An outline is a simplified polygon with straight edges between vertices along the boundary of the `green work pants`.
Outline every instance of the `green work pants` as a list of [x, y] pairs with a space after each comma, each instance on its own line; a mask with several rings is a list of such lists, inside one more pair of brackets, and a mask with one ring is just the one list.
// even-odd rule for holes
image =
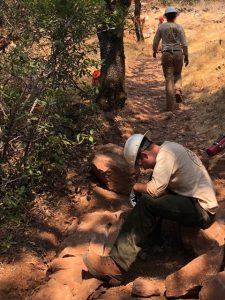
[[165, 79], [166, 89], [166, 110], [171, 111], [175, 110], [175, 93], [181, 93], [182, 85], [182, 78], [181, 74], [183, 65], [183, 55], [182, 51], [174, 51], [173, 53], [167, 52], [163, 52], [162, 57], [162, 66]]
[[109, 254], [121, 268], [127, 271], [136, 259], [138, 253], [145, 244], [149, 242], [150, 237], [156, 225], [156, 221], [158, 217], [174, 221], [186, 226], [205, 228], [209, 227], [211, 225], [213, 217], [211, 218], [209, 214], [201, 207], [195, 199], [175, 194], [168, 194], [157, 198], [153, 198], [149, 195], [145, 194], [139, 197], [136, 205], [129, 214], [125, 220], [118, 236]]

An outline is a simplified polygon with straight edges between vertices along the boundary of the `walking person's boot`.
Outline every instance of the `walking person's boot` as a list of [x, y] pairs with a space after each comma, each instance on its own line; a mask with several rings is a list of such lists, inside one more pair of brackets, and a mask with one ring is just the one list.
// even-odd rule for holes
[[176, 89], [175, 93], [175, 97], [176, 103], [180, 103], [183, 102], [182, 91], [180, 89]]
[[122, 271], [123, 271], [115, 262], [110, 256], [101, 256], [93, 252], [87, 252], [85, 256], [83, 258], [84, 263], [86, 266], [89, 272], [90, 273], [96, 278], [107, 281], [110, 285], [118, 285], [121, 283], [122, 279]]

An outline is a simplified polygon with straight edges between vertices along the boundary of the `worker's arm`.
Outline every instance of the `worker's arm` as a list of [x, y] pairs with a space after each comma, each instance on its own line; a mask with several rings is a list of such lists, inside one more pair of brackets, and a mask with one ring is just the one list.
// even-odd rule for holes
[[181, 26], [181, 46], [183, 50], [184, 58], [184, 62], [186, 67], [189, 63], [188, 52], [188, 47], [185, 33], [183, 28]]
[[147, 193], [151, 195], [152, 197], [156, 198], [164, 194], [165, 193], [171, 178], [171, 176], [174, 170], [175, 166], [176, 159], [175, 157], [172, 153], [165, 151], [163, 151], [157, 159], [157, 161], [153, 171], [152, 180], [147, 183], [146, 188]]
[[133, 186], [133, 190], [137, 193], [147, 193], [147, 183], [137, 183]]
[[161, 34], [160, 29], [159, 27], [154, 37], [153, 44], [153, 55], [155, 58], [154, 53], [155, 55], [158, 51], [158, 47], [161, 39]]

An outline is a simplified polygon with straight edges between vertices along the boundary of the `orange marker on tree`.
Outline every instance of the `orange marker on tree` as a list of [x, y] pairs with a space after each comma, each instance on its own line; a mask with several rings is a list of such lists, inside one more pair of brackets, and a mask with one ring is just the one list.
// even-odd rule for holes
[[100, 84], [101, 71], [100, 69], [96, 69], [92, 74], [92, 85], [95, 86], [99, 86]]

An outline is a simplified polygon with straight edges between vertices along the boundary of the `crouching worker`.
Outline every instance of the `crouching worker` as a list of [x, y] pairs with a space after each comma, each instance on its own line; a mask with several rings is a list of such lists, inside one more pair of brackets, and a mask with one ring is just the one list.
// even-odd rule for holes
[[212, 224], [218, 205], [211, 179], [207, 171], [198, 157], [191, 151], [177, 143], [166, 141], [160, 146], [156, 144], [151, 140], [150, 134], [148, 131], [145, 135], [139, 134], [132, 135], [126, 142], [124, 150], [124, 155], [127, 162], [134, 167], [140, 167], [144, 169], [153, 169], [152, 179], [146, 183], [137, 183], [133, 186], [133, 190], [132, 194], [136, 193], [136, 204], [125, 220], [120, 232], [108, 256], [101, 256], [90, 252], [85, 256], [84, 261], [90, 273], [96, 277], [101, 279], [105, 279], [109, 281], [113, 279], [121, 280], [123, 272], [128, 271], [131, 265], [135, 260], [140, 250], [148, 243], [155, 228], [156, 220], [162, 218], [174, 221], [186, 226], [198, 227], [204, 229], [208, 227]]

